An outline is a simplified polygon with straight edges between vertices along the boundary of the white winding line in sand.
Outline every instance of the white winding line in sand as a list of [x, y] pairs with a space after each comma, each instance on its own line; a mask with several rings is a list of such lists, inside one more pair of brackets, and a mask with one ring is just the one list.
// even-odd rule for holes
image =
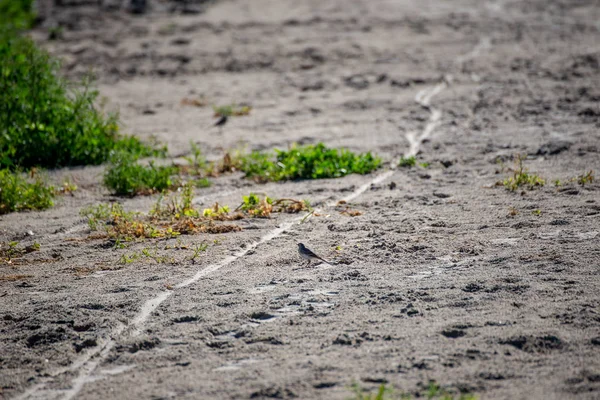
[[423, 107], [430, 111], [430, 117], [425, 127], [421, 133], [417, 135], [417, 132], [410, 132], [406, 133], [406, 138], [409, 143], [409, 149], [405, 156], [407, 157], [416, 156], [423, 141], [429, 137], [435, 129], [441, 122], [442, 111], [441, 111], [430, 106], [430, 102], [433, 97], [438, 94], [447, 87], [447, 83], [445, 81], [433, 87], [424, 89], [418, 92], [414, 100]]

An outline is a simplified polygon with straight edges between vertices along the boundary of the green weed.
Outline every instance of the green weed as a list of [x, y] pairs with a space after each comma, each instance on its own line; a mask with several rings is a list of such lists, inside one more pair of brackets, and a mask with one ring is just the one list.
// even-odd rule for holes
[[35, 15], [33, 11], [33, 4], [34, 0], [0, 0], [0, 30], [11, 33], [18, 30], [27, 29], [31, 27], [35, 19]]
[[211, 186], [211, 182], [206, 178], [202, 178], [192, 181], [194, 186], [197, 188], [207, 188]]
[[35, 166], [49, 168], [77, 165], [95, 165], [104, 163], [114, 151], [124, 151], [140, 156], [164, 154], [164, 149], [153, 149], [133, 137], [120, 136], [116, 115], [103, 115], [94, 105], [98, 92], [91, 88], [90, 81], [86, 80], [75, 86], [58, 76], [59, 63], [45, 51], [37, 48], [31, 39], [16, 34], [0, 36], [0, 128], [3, 138], [0, 142], [0, 168], [29, 168]]
[[209, 218], [212, 219], [220, 219], [226, 217], [229, 212], [229, 207], [227, 206], [219, 206], [218, 203], [214, 203], [216, 204], [211, 208], [205, 208], [202, 213], [203, 217]]
[[182, 169], [182, 172], [197, 175], [201, 175], [202, 171], [206, 168], [206, 160], [202, 154], [201, 150], [195, 143], [191, 142], [192, 154], [183, 158], [188, 162], [189, 165]]
[[591, 170], [577, 177], [577, 182], [582, 186], [584, 186], [593, 182], [594, 178], [594, 172], [595, 171]]
[[122, 264], [129, 264], [139, 260], [140, 256], [140, 253], [136, 252], [134, 252], [130, 254], [123, 254], [120, 258], [119, 262]]
[[274, 154], [255, 151], [243, 158], [240, 163], [240, 169], [245, 172], [247, 177], [251, 177], [259, 181], [274, 181], [304, 179], [338, 178], [352, 173], [365, 174], [377, 169], [381, 163], [381, 159], [373, 156], [370, 152], [358, 155], [346, 149], [331, 149], [320, 143], [316, 145], [293, 147], [289, 151], [276, 150]]
[[414, 156], [410, 156], [406, 157], [402, 156], [399, 161], [398, 166], [407, 168], [414, 167], [416, 164], [416, 157]]
[[214, 113], [215, 117], [220, 116], [244, 116], [249, 114], [252, 108], [248, 106], [224, 105], [226, 106], [213, 106]]
[[129, 153], [123, 152], [118, 152], [111, 159], [111, 163], [107, 169], [104, 176], [104, 183], [107, 188], [111, 189], [114, 194], [124, 196], [133, 196], [141, 194], [150, 194], [165, 191], [181, 185], [181, 183], [172, 179], [172, 176], [178, 172], [177, 168], [173, 166], [155, 166], [153, 162], [146, 166], [142, 165], [137, 162], [137, 157]]
[[197, 244], [193, 249], [193, 253], [191, 257], [190, 258], [191, 261], [195, 263], [197, 257], [199, 257], [200, 253], [204, 252], [207, 250], [208, 246], [208, 244], [203, 242], [204, 243]]
[[536, 187], [545, 185], [545, 180], [538, 176], [539, 175], [529, 173], [527, 169], [523, 165], [523, 159], [521, 156], [517, 156], [516, 163], [516, 167], [513, 171], [513, 175], [507, 178], [503, 181], [501, 183], [507, 190], [514, 191], [524, 186], [530, 189], [530, 190]]
[[386, 400], [391, 399], [390, 395], [392, 394], [392, 389], [387, 387], [385, 384], [381, 384], [378, 389], [376, 393], [365, 393], [360, 386], [356, 382], [352, 386], [352, 391], [354, 392], [354, 396], [351, 400]]
[[173, 263], [175, 258], [164, 255], [159, 255], [158, 252], [158, 248], [156, 245], [153, 249], [147, 248], [142, 249], [141, 254], [141, 255], [145, 257], [153, 260], [158, 264]]
[[27, 178], [25, 174], [17, 172], [12, 172], [7, 169], [0, 169], [0, 215], [16, 211], [33, 210], [43, 210], [52, 206], [55, 193], [55, 189], [51, 186], [46, 185], [39, 176], [34, 180]]
[[[384, 384], [380, 385], [376, 392], [370, 393], [365, 393], [361, 387], [355, 382], [350, 389], [354, 392], [354, 396], [349, 400], [390, 400], [394, 399], [409, 400], [413, 399], [412, 395], [408, 393], [395, 393], [392, 387], [388, 387]], [[477, 397], [471, 394], [464, 394], [454, 395], [441, 387], [440, 385], [433, 381], [430, 381], [426, 389], [422, 392], [416, 394], [415, 398], [425, 398], [429, 400], [477, 400]]]
[[0, 243], [0, 261], [10, 264], [12, 263], [13, 259], [18, 258], [24, 255], [35, 251], [39, 251], [41, 247], [39, 243], [35, 242], [32, 245], [24, 247], [19, 247], [19, 242], [15, 241], [4, 243]]

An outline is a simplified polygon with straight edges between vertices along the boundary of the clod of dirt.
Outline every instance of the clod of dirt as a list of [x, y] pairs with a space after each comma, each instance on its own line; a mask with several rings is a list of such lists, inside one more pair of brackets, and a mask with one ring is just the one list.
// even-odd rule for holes
[[332, 343], [335, 345], [345, 345], [349, 346], [354, 345], [359, 345], [361, 344], [363, 340], [350, 335], [349, 335], [345, 333], [340, 335], [339, 335], [334, 339]]
[[160, 339], [156, 338], [151, 338], [147, 339], [143, 339], [135, 342], [128, 345], [122, 346], [119, 347], [119, 350], [126, 350], [131, 353], [135, 353], [141, 350], [149, 350], [156, 347], [161, 343]]
[[501, 344], [506, 344], [511, 345], [520, 350], [530, 353], [545, 353], [554, 350], [559, 350], [565, 348], [565, 343], [557, 337], [552, 335], [548, 335], [539, 337], [525, 336], [518, 336], [498, 341]]
[[448, 338], [453, 338], [453, 339], [462, 337], [466, 335], [466, 333], [464, 330], [456, 329], [445, 329], [440, 333], [444, 336]]
[[80, 324], [74, 324], [72, 328], [73, 328], [74, 331], [79, 332], [84, 332], [89, 330], [93, 328], [95, 324], [91, 323], [82, 323]]
[[467, 284], [462, 290], [469, 293], [477, 292], [482, 290], [486, 288], [485, 287], [476, 282], [472, 282], [472, 283]]
[[556, 155], [560, 153], [569, 149], [572, 144], [573, 143], [568, 141], [562, 140], [552, 140], [539, 147], [535, 155]]
[[38, 345], [55, 343], [66, 340], [70, 339], [70, 335], [66, 333], [64, 328], [60, 327], [54, 329], [47, 329], [43, 331], [34, 334], [30, 336], [26, 339], [26, 343], [28, 347], [34, 347]]
[[265, 312], [259, 311], [260, 312], [255, 312], [250, 315], [250, 318], [256, 320], [262, 320], [260, 321], [268, 320], [274, 318], [275, 318], [275, 316], [271, 314]]
[[299, 396], [291, 390], [287, 388], [271, 387], [267, 387], [255, 392], [250, 395], [250, 398], [275, 398], [277, 399], [294, 398]]
[[74, 343], [74, 347], [76, 352], [78, 353], [82, 350], [86, 348], [93, 347], [97, 345], [97, 341], [96, 338], [89, 338], [79, 343]]
[[201, 317], [195, 316], [184, 316], [182, 317], [181, 317], [173, 319], [173, 323], [187, 323], [201, 321], [202, 319]]

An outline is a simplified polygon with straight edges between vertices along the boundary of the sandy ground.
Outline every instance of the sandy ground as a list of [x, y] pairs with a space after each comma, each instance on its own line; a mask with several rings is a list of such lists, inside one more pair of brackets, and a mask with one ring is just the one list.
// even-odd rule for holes
[[[332, 180], [259, 185], [234, 174], [214, 179], [212, 188], [196, 190], [198, 208], [217, 202], [234, 206], [250, 191], [311, 200], [321, 213], [301, 224], [295, 214], [239, 222], [245, 230], [231, 234], [184, 236], [183, 244], [210, 243], [195, 264], [189, 260], [191, 250], [174, 250], [175, 240], [137, 243], [117, 250], [103, 240], [92, 240], [78, 209], [98, 202], [119, 201], [126, 209], [148, 212], [157, 197], [113, 198], [100, 184], [103, 167], [67, 169], [50, 173], [55, 180], [70, 175], [80, 188], [46, 212], [12, 214], [0, 217], [0, 241], [40, 242], [41, 248], [12, 265], [0, 264], [0, 397], [13, 399], [199, 398], [222, 399], [267, 398], [344, 399], [353, 381], [370, 390], [385, 381], [399, 392], [418, 393], [432, 378], [450, 390], [476, 393], [481, 399], [596, 399], [600, 397], [600, 183], [581, 186], [568, 180], [590, 170], [600, 171], [600, 7], [595, 0], [318, 1], [256, 0], [207, 2], [152, 2], [154, 10], [136, 16], [119, 9], [71, 1], [44, 23], [64, 25], [61, 40], [48, 41], [45, 26], [32, 33], [47, 48], [64, 59], [65, 73], [73, 78], [93, 69], [108, 110], [119, 110], [127, 132], [167, 143], [173, 157], [190, 152], [190, 141], [198, 142], [209, 159], [221, 157], [223, 148], [271, 149], [296, 143], [324, 143], [382, 155], [387, 164], [375, 174]], [[496, 160], [511, 164], [515, 154], [527, 155], [526, 166], [549, 181], [541, 190], [510, 192], [493, 184], [507, 176]], [[204, 128], [212, 121], [212, 109], [180, 105], [183, 98], [204, 98], [213, 104], [244, 103], [254, 106], [250, 116], [232, 119], [221, 134]], [[164, 265], [144, 260], [122, 266], [120, 256], [154, 245], [176, 261]], [[335, 263], [305, 267], [295, 251], [299, 240]], [[391, 169], [402, 154], [416, 154], [429, 168]], [[349, 218], [331, 206], [343, 198], [364, 215]], [[550, 183], [557, 178], [565, 183], [559, 188]]]

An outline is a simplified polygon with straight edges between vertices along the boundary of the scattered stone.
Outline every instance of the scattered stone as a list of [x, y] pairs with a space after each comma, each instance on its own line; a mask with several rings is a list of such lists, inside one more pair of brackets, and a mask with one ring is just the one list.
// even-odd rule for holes
[[560, 153], [569, 149], [572, 144], [573, 143], [568, 141], [562, 140], [552, 140], [542, 145], [537, 151], [536, 154], [539, 155], [556, 155]]

